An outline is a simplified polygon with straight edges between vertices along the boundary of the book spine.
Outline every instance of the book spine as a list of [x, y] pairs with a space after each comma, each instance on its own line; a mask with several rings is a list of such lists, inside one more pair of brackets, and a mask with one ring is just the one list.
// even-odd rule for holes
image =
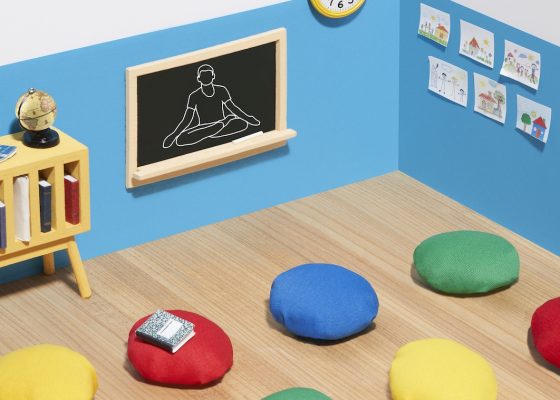
[[79, 181], [77, 180], [72, 181], [68, 179], [65, 179], [65, 209], [66, 221], [72, 224], [78, 224], [80, 220], [79, 197]]
[[29, 178], [26, 176], [20, 176], [15, 179], [14, 186], [14, 204], [15, 230], [16, 238], [25, 242], [30, 242], [30, 211], [29, 188]]
[[6, 208], [4, 204], [1, 204], [0, 207], [0, 249], [6, 249], [7, 245], [7, 240], [6, 219]]
[[173, 348], [171, 344], [162, 340], [160, 340], [150, 335], [144, 333], [140, 331], [137, 331], [136, 334], [138, 337], [145, 341], [158, 346], [170, 352], [172, 352]]
[[51, 231], [52, 225], [52, 186], [46, 181], [42, 181], [39, 187], [40, 209], [40, 214], [41, 232], [45, 233]]

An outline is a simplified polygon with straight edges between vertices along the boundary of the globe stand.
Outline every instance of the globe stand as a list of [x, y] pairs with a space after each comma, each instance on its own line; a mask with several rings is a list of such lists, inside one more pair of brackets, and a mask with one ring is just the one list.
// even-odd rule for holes
[[48, 128], [40, 131], [32, 131], [26, 130], [23, 136], [23, 142], [26, 146], [34, 148], [48, 148], [53, 147], [59, 144], [60, 140], [58, 133], [54, 129]]

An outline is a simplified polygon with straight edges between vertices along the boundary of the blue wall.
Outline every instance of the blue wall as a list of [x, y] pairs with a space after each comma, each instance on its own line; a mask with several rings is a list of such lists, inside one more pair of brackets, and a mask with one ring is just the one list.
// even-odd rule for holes
[[[47, 90], [56, 100], [59, 107], [58, 127], [90, 147], [91, 170], [92, 232], [79, 236], [78, 241], [83, 257], [89, 258], [191, 229], [395, 170], [398, 164], [398, 69], [386, 66], [388, 59], [393, 66], [398, 63], [399, 2], [367, 3], [356, 16], [341, 22], [325, 20], [311, 11], [307, 1], [295, 0], [290, 2], [241, 14], [113, 42], [11, 65], [0, 68], [0, 122], [5, 132], [16, 132], [12, 110], [19, 95], [31, 86]], [[284, 26], [288, 31], [289, 76], [288, 81], [288, 125], [300, 134], [285, 148], [235, 163], [130, 191], [125, 190], [125, 68], [240, 38]], [[41, 271], [38, 261], [0, 269], [0, 283]], [[392, 122], [381, 129], [374, 129], [371, 118]], [[372, 21], [377, 21], [377, 30], [384, 35], [373, 34]]]
[[[399, 168], [406, 173], [552, 251], [559, 254], [558, 229], [560, 225], [560, 96], [560, 48], [447, 0], [430, 0], [425, 3], [452, 14], [451, 41], [447, 49], [417, 36], [420, 0], [404, 0], [401, 5], [400, 88], [400, 103]], [[428, 92], [429, 55], [435, 56], [470, 71], [470, 92], [469, 105], [466, 109]], [[504, 48], [504, 38], [541, 53], [543, 66], [540, 89], [536, 92], [512, 80], [499, 76]], [[505, 125], [499, 124], [473, 111], [474, 89], [472, 71], [482, 74], [507, 85], [508, 113]], [[491, 69], [458, 54], [461, 18], [495, 33], [496, 55], [495, 68]], [[546, 146], [516, 129], [516, 98], [518, 94], [553, 108], [552, 129]]]

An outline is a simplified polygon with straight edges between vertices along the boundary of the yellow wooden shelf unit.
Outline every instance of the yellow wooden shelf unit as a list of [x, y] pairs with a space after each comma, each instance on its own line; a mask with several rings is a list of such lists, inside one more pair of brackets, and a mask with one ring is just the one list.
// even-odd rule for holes
[[[25, 146], [22, 142], [23, 133], [0, 136], [0, 145], [17, 146], [17, 152], [12, 158], [0, 163], [0, 199], [6, 206], [6, 248], [0, 250], [0, 268], [35, 257], [43, 256], [44, 273], [50, 275], [55, 273], [54, 252], [66, 249], [82, 298], [91, 297], [91, 291], [74, 236], [90, 229], [90, 205], [88, 147], [58, 130], [60, 142], [56, 147], [45, 149], [36, 149]], [[29, 180], [30, 228], [31, 234], [29, 242], [22, 241], [16, 238], [15, 229], [14, 196], [14, 180], [21, 176], [28, 176]], [[66, 221], [65, 210], [65, 190], [64, 177], [67, 173], [79, 180], [79, 223], [73, 224]], [[39, 191], [39, 182], [42, 178], [52, 185], [51, 231], [41, 233]]]

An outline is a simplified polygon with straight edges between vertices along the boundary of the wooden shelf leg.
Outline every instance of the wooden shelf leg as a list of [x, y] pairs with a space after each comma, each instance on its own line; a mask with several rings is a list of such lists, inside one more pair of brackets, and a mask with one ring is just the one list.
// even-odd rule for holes
[[53, 275], [55, 272], [55, 266], [54, 253], [50, 253], [43, 256], [43, 271], [45, 275]]
[[91, 291], [86, 273], [84, 269], [83, 265], [77, 245], [73, 237], [68, 243], [68, 249], [67, 249], [70, 261], [78, 286], [81, 297], [86, 298], [90, 298], [92, 293]]

